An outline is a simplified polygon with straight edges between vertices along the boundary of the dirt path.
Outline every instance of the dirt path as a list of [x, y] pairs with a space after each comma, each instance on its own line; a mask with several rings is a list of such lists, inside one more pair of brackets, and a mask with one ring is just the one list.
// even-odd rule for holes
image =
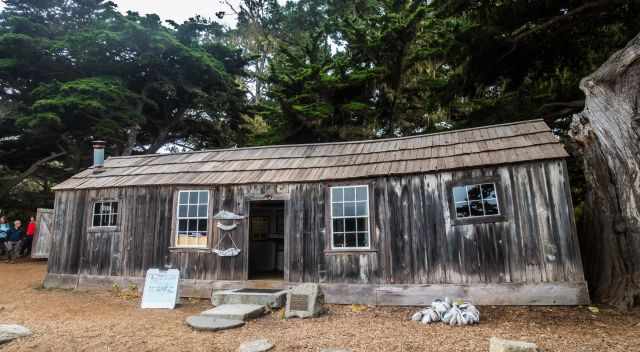
[[275, 351], [317, 351], [326, 347], [350, 348], [354, 351], [488, 351], [488, 337], [495, 336], [533, 341], [548, 351], [640, 351], [640, 310], [624, 316], [606, 309], [595, 315], [584, 308], [523, 308], [481, 307], [483, 323], [475, 327], [456, 328], [440, 325], [425, 326], [406, 320], [414, 309], [404, 308], [372, 308], [364, 312], [354, 313], [349, 306], [331, 306], [328, 314], [318, 319], [283, 321], [278, 313], [250, 322], [242, 328], [218, 333], [195, 332], [183, 324], [185, 317], [208, 308], [207, 301], [186, 302], [178, 309], [172, 311], [140, 310], [138, 299], [129, 299], [112, 292], [83, 292], [41, 289], [41, 282], [46, 270], [46, 262], [25, 262], [17, 264], [0, 263], [0, 323], [16, 323], [25, 325], [34, 331], [34, 336], [0, 346], [2, 352], [29, 351], [236, 351], [239, 344], [246, 340], [261, 337], [269, 339], [277, 345]]

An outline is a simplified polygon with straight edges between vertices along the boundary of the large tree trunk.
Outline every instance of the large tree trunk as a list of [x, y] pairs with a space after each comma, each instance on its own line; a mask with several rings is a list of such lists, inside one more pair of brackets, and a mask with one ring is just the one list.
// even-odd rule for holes
[[574, 115], [570, 133], [579, 146], [583, 158], [587, 187], [583, 215], [583, 221], [580, 225], [580, 238], [586, 277], [594, 300], [614, 305], [624, 309], [640, 302], [640, 115], [638, 110], [640, 103], [640, 34], [623, 49], [615, 54], [593, 74], [583, 79], [580, 86], [586, 96], [585, 108], [581, 113]]

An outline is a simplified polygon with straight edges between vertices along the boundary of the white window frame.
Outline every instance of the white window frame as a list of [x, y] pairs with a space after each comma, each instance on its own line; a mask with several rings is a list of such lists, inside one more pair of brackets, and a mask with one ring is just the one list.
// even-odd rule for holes
[[[330, 217], [331, 235], [329, 239], [331, 245], [330, 249], [338, 251], [361, 250], [371, 250], [371, 244], [370, 201], [369, 185], [338, 185], [329, 187], [330, 207]], [[364, 188], [366, 191], [366, 216], [344, 216], [334, 216], [333, 211], [333, 204], [337, 204], [341, 203], [344, 204], [344, 188], [354, 188], [357, 195], [357, 188]], [[366, 231], [360, 231], [357, 227], [357, 219], [356, 222], [356, 232], [350, 231], [337, 231], [345, 237], [344, 241], [345, 247], [334, 247], [334, 236], [336, 232], [334, 228], [334, 219], [348, 219], [352, 218], [356, 219], [361, 218], [366, 218], [367, 220], [366, 232], [367, 246], [357, 246], [357, 234]], [[346, 246], [346, 233], [354, 233], [356, 237], [356, 247], [350, 247]], [[333, 189], [343, 189], [343, 197], [342, 201], [333, 201]], [[362, 201], [355, 200], [357, 212], [357, 203]]]
[[[469, 219], [474, 219], [492, 217], [501, 216], [499, 196], [498, 192], [499, 192], [496, 182], [482, 182], [484, 183], [465, 184], [461, 184], [451, 187], [451, 194], [454, 206], [453, 207], [454, 214], [456, 219], [460, 220]], [[495, 196], [494, 198], [486, 198], [486, 200], [495, 200], [498, 213], [496, 214], [487, 214], [485, 209], [484, 204], [485, 199], [482, 194], [482, 186], [490, 184], [493, 185]], [[471, 209], [470, 202], [476, 202], [479, 200], [469, 200], [469, 189], [474, 187], [479, 185], [480, 189], [480, 201], [482, 205], [483, 209], [483, 215], [471, 215]], [[462, 203], [466, 203], [469, 210], [469, 216], [465, 217], [459, 217], [457, 213], [457, 205]], [[455, 196], [455, 188], [459, 187], [464, 187], [466, 194], [466, 201], [456, 201]]]
[[[209, 233], [210, 229], [209, 218], [209, 214], [210, 194], [209, 190], [197, 189], [193, 189], [191, 190], [179, 190], [177, 194], [176, 205], [176, 216], [175, 229], [174, 233], [175, 237], [173, 242], [176, 248], [209, 248]], [[195, 221], [206, 220], [207, 225], [206, 236], [207, 240], [205, 245], [178, 245], [180, 234], [186, 232], [184, 231], [180, 231], [180, 220], [197, 220]], [[194, 192], [200, 193], [204, 191], [207, 195], [206, 210], [206, 217], [197, 216], [193, 217], [188, 216], [188, 211], [189, 205], [193, 205], [189, 201], [189, 195], [187, 197], [187, 203], [180, 203], [181, 194], [184, 193], [190, 194]], [[180, 205], [187, 205], [187, 216], [180, 216]], [[198, 207], [206, 203], [199, 203], [199, 193], [198, 196], [198, 203], [194, 204]], [[185, 231], [188, 233], [191, 232], [200, 232], [198, 231]]]
[[[91, 210], [91, 228], [112, 228], [117, 227], [120, 219], [120, 206], [119, 201], [106, 199], [104, 200], [98, 200], [94, 201], [93, 206]], [[96, 216], [100, 216], [101, 220], [105, 216], [109, 217], [109, 220], [113, 216], [115, 216], [115, 223], [111, 225], [111, 219], [107, 225], [102, 225], [102, 221], [100, 221], [100, 225], [95, 225], [94, 221]], [[102, 212], [102, 208], [104, 204], [109, 204], [109, 212]], [[100, 204], [101, 213], [96, 213], [96, 207], [99, 203]], [[117, 211], [113, 213], [113, 203], [117, 204]]]

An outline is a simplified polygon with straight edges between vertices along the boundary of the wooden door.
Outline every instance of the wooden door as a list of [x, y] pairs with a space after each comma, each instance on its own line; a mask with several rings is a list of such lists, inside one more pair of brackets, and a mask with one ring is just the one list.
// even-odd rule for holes
[[36, 232], [33, 239], [31, 257], [34, 258], [48, 258], [51, 246], [53, 233], [53, 229], [54, 209], [37, 209], [36, 224]]

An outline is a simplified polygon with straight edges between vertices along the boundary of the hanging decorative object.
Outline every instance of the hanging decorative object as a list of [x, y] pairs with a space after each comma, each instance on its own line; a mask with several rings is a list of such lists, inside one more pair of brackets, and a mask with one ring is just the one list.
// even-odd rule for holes
[[[239, 247], [236, 244], [231, 234], [231, 231], [237, 228], [237, 224], [234, 220], [241, 220], [245, 217], [228, 211], [223, 210], [214, 215], [214, 220], [230, 221], [228, 220], [234, 221], [234, 222], [230, 224], [224, 224], [219, 221], [217, 223], [217, 227], [219, 228], [220, 232], [219, 240], [216, 247], [211, 251], [221, 257], [226, 257], [237, 256], [241, 251]], [[223, 241], [227, 236], [230, 239], [233, 245], [233, 246], [225, 249], [221, 249], [221, 245]]]
[[236, 228], [237, 226], [237, 224], [236, 223], [229, 225], [225, 225], [219, 222], [218, 221], [217, 226], [218, 228], [225, 231], [230, 231]]
[[228, 211], [223, 210], [214, 215], [214, 220], [241, 220], [245, 218], [243, 215], [239, 215]]
[[231, 247], [224, 250], [217, 249], [217, 248], [212, 250], [213, 252], [219, 256], [223, 257], [227, 257], [236, 256], [242, 251], [238, 248]]

